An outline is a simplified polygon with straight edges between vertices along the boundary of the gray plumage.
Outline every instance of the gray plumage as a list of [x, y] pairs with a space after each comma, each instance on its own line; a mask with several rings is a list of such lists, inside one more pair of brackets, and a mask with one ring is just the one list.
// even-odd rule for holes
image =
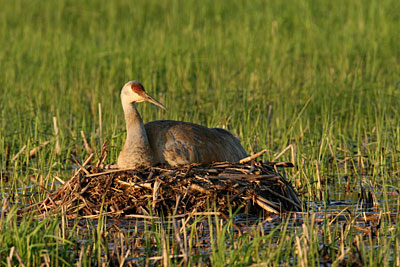
[[165, 163], [171, 166], [177, 166], [192, 163], [210, 164], [215, 161], [225, 161], [236, 162], [243, 158], [247, 157], [247, 153], [241, 145], [239, 140], [228, 131], [224, 129], [216, 128], [209, 128], [199, 125], [191, 123], [178, 121], [164, 120], [154, 121], [144, 124], [136, 108], [136, 103], [147, 101], [165, 109], [163, 105], [145, 93], [143, 86], [138, 81], [130, 81], [122, 88], [121, 95], [121, 101], [124, 109], [127, 131], [127, 137], [123, 148], [118, 158], [118, 168], [133, 168], [141, 166], [153, 166], [160, 163]]

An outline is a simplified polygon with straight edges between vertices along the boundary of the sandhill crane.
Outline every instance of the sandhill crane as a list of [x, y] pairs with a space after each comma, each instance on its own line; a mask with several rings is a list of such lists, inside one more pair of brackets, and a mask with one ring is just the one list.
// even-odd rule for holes
[[214, 161], [225, 161], [236, 162], [248, 155], [240, 143], [240, 141], [227, 130], [218, 128], [209, 128], [199, 125], [191, 123], [179, 121], [165, 120], [154, 121], [144, 124], [140, 115], [136, 108], [136, 103], [147, 101], [163, 109], [166, 107], [146, 93], [143, 86], [137, 81], [130, 81], [123, 86], [121, 93], [121, 100], [125, 116], [127, 135], [123, 148], [118, 157], [118, 168], [135, 168], [141, 166], [147, 167], [155, 165], [159, 163], [165, 163], [171, 166], [177, 166], [192, 163], [210, 164]]

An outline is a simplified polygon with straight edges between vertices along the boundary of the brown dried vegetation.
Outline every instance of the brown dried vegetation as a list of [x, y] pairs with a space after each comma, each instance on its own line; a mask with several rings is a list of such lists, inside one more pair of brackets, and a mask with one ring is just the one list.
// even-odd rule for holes
[[94, 166], [84, 167], [90, 160], [93, 154], [82, 164], [77, 162], [80, 168], [71, 179], [55, 192], [48, 195], [45, 200], [30, 207], [25, 210], [37, 210], [43, 215], [53, 211], [62, 209], [71, 217], [77, 216], [96, 217], [102, 213], [111, 216], [135, 216], [168, 215], [172, 216], [207, 211], [216, 211], [225, 212], [229, 209], [258, 214], [264, 213], [271, 213], [278, 214], [289, 211], [301, 211], [302, 205], [294, 189], [275, 169], [276, 163], [270, 163], [256, 162], [253, 157], [246, 162], [238, 163], [221, 162], [205, 166], [194, 164], [178, 167], [157, 167], [119, 170], [115, 169], [104, 169], [99, 167], [106, 156], [100, 156], [101, 160]]

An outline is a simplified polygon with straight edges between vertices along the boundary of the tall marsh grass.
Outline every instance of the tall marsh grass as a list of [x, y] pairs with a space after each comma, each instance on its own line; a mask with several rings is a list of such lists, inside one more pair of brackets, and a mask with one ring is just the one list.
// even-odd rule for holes
[[[291, 148], [276, 160], [291, 161], [297, 166], [286, 174], [303, 193], [302, 199], [328, 201], [330, 190], [344, 191], [348, 181], [357, 192], [358, 184], [369, 182], [386, 202], [397, 194], [400, 165], [400, 99], [399, 0], [334, 1], [296, 0], [280, 1], [244, 0], [222, 1], [165, 0], [133, 1], [123, 0], [101, 1], [0, 0], [0, 191], [3, 201], [3, 211], [7, 210], [6, 202], [21, 206], [43, 199], [48, 190], [54, 190], [59, 180], [66, 180], [72, 173], [71, 152], [82, 160], [87, 156], [81, 136], [83, 130], [90, 146], [98, 150], [101, 140], [109, 140], [114, 147], [108, 157], [109, 162], [115, 162], [125, 136], [123, 115], [119, 97], [120, 88], [126, 81], [134, 79], [141, 81], [149, 93], [168, 107], [166, 112], [148, 104], [141, 104], [139, 108], [144, 120], [165, 119], [185, 120], [205, 125], [228, 128], [239, 137], [249, 154], [268, 148], [264, 159], [271, 160], [291, 144]], [[284, 221], [275, 229], [274, 234], [249, 232], [245, 237], [230, 239], [232, 225], [215, 225], [216, 232], [207, 261], [217, 265], [267, 262], [273, 266], [284, 263], [304, 265], [320, 263], [324, 255], [333, 263], [352, 260], [366, 264], [399, 264], [397, 219], [389, 216], [382, 223], [377, 236], [368, 238], [351, 228], [352, 220], [341, 229], [334, 227], [320, 228], [312, 221], [299, 228], [288, 229]], [[106, 231], [97, 227], [89, 236], [90, 241], [81, 246], [76, 245], [80, 237], [76, 229], [59, 225], [62, 215], [39, 221], [30, 217], [17, 220], [13, 208], [2, 216], [0, 223], [0, 265], [20, 263], [15, 253], [7, 262], [12, 246], [26, 265], [35, 265], [46, 262], [52, 265], [69, 265], [75, 262], [99, 263], [111, 257], [103, 237]], [[163, 232], [155, 230], [146, 234], [147, 240], [162, 246]], [[61, 152], [56, 151], [53, 117], [57, 117]], [[38, 151], [35, 157], [29, 157], [29, 151], [46, 141], [51, 143]], [[99, 129], [98, 103], [102, 106], [102, 130]], [[389, 212], [392, 207], [382, 204], [382, 212]], [[200, 255], [191, 265], [204, 261]], [[172, 247], [178, 242], [173, 234]], [[17, 158], [11, 160], [25, 146]]]

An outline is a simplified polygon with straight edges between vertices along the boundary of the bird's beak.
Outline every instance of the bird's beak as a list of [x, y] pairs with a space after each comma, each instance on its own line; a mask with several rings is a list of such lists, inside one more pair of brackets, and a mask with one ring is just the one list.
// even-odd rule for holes
[[166, 110], [166, 107], [162, 104], [150, 96], [146, 94], [145, 95], [145, 100], [165, 110]]

